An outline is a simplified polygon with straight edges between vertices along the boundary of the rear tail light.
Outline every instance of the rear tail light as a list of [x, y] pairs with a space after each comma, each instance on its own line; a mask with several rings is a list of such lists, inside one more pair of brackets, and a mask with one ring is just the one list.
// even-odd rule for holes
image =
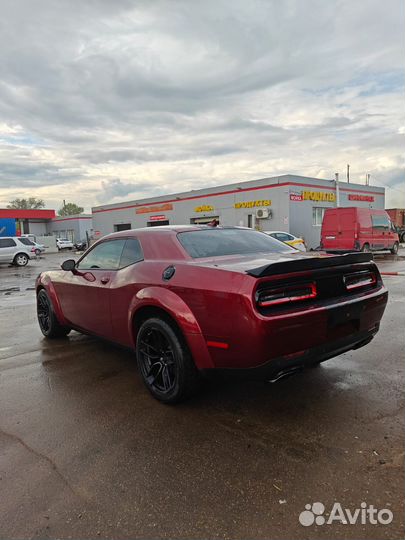
[[256, 299], [258, 307], [266, 307], [291, 303], [315, 298], [317, 295], [316, 283], [308, 283], [272, 288], [259, 291], [256, 295]]
[[35, 252], [36, 248], [34, 247], [32, 247], [30, 251], [33, 252]]
[[354, 273], [343, 276], [343, 279], [346, 289], [350, 291], [356, 289], [373, 286], [377, 283], [377, 278], [374, 272], [370, 271], [363, 271]]

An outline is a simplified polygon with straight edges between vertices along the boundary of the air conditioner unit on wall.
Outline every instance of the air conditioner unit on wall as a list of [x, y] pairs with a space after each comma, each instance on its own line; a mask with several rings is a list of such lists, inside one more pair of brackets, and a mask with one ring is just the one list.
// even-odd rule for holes
[[257, 219], [265, 219], [271, 217], [271, 212], [269, 209], [265, 208], [258, 208], [260, 209], [256, 209], [255, 215]]

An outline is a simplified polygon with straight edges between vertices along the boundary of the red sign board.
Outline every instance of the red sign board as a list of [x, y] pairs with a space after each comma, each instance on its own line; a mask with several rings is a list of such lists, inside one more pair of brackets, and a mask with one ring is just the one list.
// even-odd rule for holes
[[290, 200], [293, 201], [302, 201], [303, 199], [303, 198], [302, 194], [290, 193]]
[[164, 215], [154, 215], [149, 217], [149, 221], [166, 221], [167, 219], [168, 218]]
[[349, 194], [348, 197], [349, 200], [358, 201], [370, 202], [374, 202], [374, 197], [372, 196], [363, 195], [355, 194]]
[[136, 209], [136, 214], [140, 214], [151, 213], [161, 211], [168, 211], [173, 210], [173, 205], [170, 203], [166, 203], [164, 204], [151, 206], [147, 206], [141, 207]]

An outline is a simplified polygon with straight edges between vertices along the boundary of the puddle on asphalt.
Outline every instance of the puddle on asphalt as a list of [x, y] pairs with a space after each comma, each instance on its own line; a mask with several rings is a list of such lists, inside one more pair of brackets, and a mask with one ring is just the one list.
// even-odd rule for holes
[[28, 287], [24, 288], [18, 287], [9, 287], [11, 288], [4, 289], [0, 289], [0, 294], [6, 295], [10, 295], [13, 293], [17, 292], [26, 291], [35, 290], [35, 287]]

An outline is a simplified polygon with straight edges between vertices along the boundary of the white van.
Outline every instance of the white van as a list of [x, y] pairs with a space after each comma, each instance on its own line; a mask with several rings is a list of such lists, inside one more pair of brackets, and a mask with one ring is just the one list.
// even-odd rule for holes
[[20, 237], [0, 237], [0, 264], [3, 263], [13, 264], [19, 266], [25, 266], [31, 258], [35, 257], [35, 246], [28, 238]]

